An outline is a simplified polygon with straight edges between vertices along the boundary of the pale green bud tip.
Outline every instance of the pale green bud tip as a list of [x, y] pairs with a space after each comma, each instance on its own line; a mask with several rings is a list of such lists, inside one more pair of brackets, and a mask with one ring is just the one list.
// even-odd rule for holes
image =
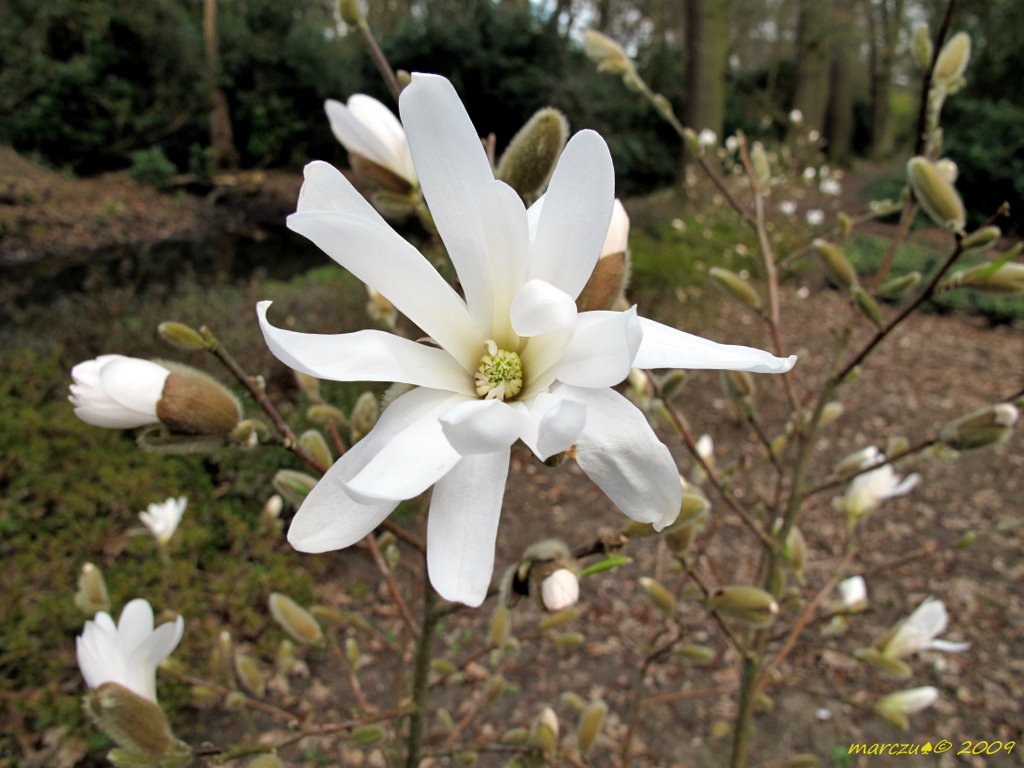
[[83, 701], [84, 708], [97, 727], [107, 735], [120, 749], [125, 758], [138, 760], [140, 765], [156, 765], [162, 763], [186, 764], [183, 760], [191, 755], [190, 748], [174, 737], [164, 712], [157, 704], [116, 683], [105, 683], [86, 695]]
[[939, 85], [945, 85], [962, 77], [970, 59], [971, 49], [971, 38], [966, 32], [959, 32], [950, 39], [943, 47], [938, 57], [933, 74], [934, 81]]
[[756, 178], [762, 184], [766, 183], [770, 180], [771, 176], [770, 166], [767, 155], [763, 146], [760, 142], [755, 142], [750, 152], [750, 158]]
[[884, 697], [876, 703], [875, 710], [878, 714], [894, 725], [903, 729], [909, 728], [908, 716], [923, 710], [933, 705], [938, 700], [938, 690], [930, 685], [897, 692]]
[[998, 226], [990, 225], [978, 229], [963, 238], [961, 243], [963, 250], [982, 249], [993, 243], [1001, 235], [1001, 231]]
[[779, 606], [771, 594], [759, 588], [743, 585], [731, 585], [718, 588], [709, 598], [709, 607], [725, 616], [738, 620], [756, 627], [768, 626], [779, 612]]
[[997, 266], [998, 262], [992, 263], [985, 263], [954, 275], [949, 279], [950, 288], [958, 285], [967, 286], [980, 290], [993, 293], [1014, 295], [1024, 293], [1024, 263], [1008, 261]]
[[340, 14], [342, 19], [348, 26], [359, 27], [364, 26], [366, 22], [359, 5], [358, 0], [339, 0], [338, 5]]
[[490, 646], [494, 648], [499, 648], [503, 647], [511, 635], [511, 615], [508, 607], [503, 604], [499, 604], [493, 613], [488, 636]]
[[922, 276], [920, 272], [915, 271], [904, 275], [892, 278], [881, 285], [876, 291], [876, 295], [883, 298], [887, 297], [896, 296], [912, 288], [920, 282]]
[[954, 187], [934, 164], [925, 157], [917, 156], [908, 161], [908, 178], [917, 200], [928, 215], [940, 226], [961, 233], [965, 224], [965, 210], [962, 200]]
[[928, 25], [924, 22], [919, 22], [913, 27], [912, 48], [912, 52], [916, 63], [921, 70], [927, 71], [931, 64], [933, 53], [933, 46]]
[[370, 432], [375, 425], [380, 413], [380, 408], [376, 397], [373, 392], [368, 391], [361, 394], [352, 410], [350, 420], [354, 443]]
[[78, 591], [74, 598], [75, 605], [85, 613], [92, 615], [99, 611], [110, 610], [110, 601], [108, 592], [101, 570], [91, 563], [86, 563], [83, 567], [78, 580]]
[[584, 756], [588, 754], [600, 732], [608, 712], [608, 706], [604, 701], [596, 700], [588, 704], [581, 714], [577, 729], [577, 744], [580, 754]]
[[684, 136], [687, 152], [694, 156], [699, 156], [703, 154], [703, 147], [700, 142], [698, 134], [692, 128], [684, 128]]
[[207, 344], [203, 337], [194, 329], [182, 323], [167, 321], [159, 324], [157, 330], [160, 337], [169, 344], [184, 351], [199, 351], [207, 348]]
[[544, 754], [548, 756], [554, 755], [557, 750], [560, 730], [557, 715], [550, 707], [545, 707], [534, 722], [530, 739], [533, 744], [541, 749]]
[[621, 46], [610, 37], [594, 30], [588, 30], [584, 36], [584, 51], [588, 58], [597, 64], [599, 71], [621, 74], [627, 74], [632, 72], [634, 68], [633, 64]]
[[946, 425], [940, 432], [940, 440], [946, 445], [958, 451], [978, 449], [997, 444], [1007, 439], [1019, 418], [1019, 411], [1015, 405], [1007, 403], [984, 406]]
[[324, 637], [319, 623], [314, 616], [286, 595], [276, 592], [271, 594], [268, 604], [270, 612], [279, 625], [298, 642], [312, 644], [319, 642]]
[[569, 125], [564, 115], [554, 108], [546, 107], [536, 112], [514, 136], [500, 159], [496, 175], [519, 193], [524, 198], [534, 198], [544, 190], [568, 138]]
[[881, 314], [877, 303], [871, 295], [858, 286], [853, 289], [854, 298], [860, 310], [877, 328], [881, 329], [883, 325]]
[[759, 309], [761, 305], [761, 297], [748, 281], [739, 275], [729, 270], [719, 267], [712, 267], [709, 271], [710, 276], [740, 302], [753, 309]]
[[272, 483], [274, 490], [296, 507], [300, 506], [317, 483], [317, 479], [305, 473], [293, 470], [279, 470], [273, 477]]
[[330, 466], [333, 462], [333, 456], [324, 437], [319, 431], [310, 429], [303, 433], [299, 438], [299, 445], [309, 454], [322, 466]]
[[838, 286], [844, 289], [850, 289], [858, 283], [856, 272], [841, 247], [822, 239], [813, 240], [813, 245], [821, 260], [829, 279]]
[[384, 729], [377, 725], [365, 725], [354, 728], [351, 733], [353, 742], [359, 746], [366, 747], [376, 745], [384, 739], [385, 735]]
[[259, 663], [252, 657], [241, 653], [236, 653], [234, 660], [234, 669], [239, 682], [246, 691], [256, 698], [263, 698], [266, 692], [266, 677], [260, 667]]
[[275, 754], [263, 754], [251, 760], [246, 768], [283, 768], [283, 763]]
[[644, 592], [647, 597], [658, 609], [667, 614], [673, 613], [675, 609], [675, 597], [661, 583], [650, 577], [640, 577], [639, 583]]

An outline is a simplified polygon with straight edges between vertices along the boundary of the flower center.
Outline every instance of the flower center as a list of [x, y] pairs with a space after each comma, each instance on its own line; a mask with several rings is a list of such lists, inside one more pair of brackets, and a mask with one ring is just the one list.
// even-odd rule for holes
[[521, 391], [523, 384], [523, 371], [521, 359], [517, 353], [503, 349], [499, 349], [494, 340], [488, 340], [484, 345], [486, 352], [481, 358], [474, 380], [477, 395], [485, 399], [511, 400]]

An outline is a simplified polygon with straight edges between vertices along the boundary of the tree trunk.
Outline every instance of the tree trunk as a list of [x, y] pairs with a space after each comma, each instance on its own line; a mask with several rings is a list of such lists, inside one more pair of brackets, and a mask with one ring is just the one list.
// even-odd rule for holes
[[835, 163], [846, 164], [849, 160], [852, 148], [854, 109], [854, 95], [852, 79], [853, 60], [855, 55], [854, 43], [856, 36], [852, 34], [853, 16], [849, 0], [835, 0], [834, 11], [834, 24], [837, 29], [846, 30], [846, 34], [837, 36], [833, 51], [832, 73], [830, 95], [828, 146], [828, 154], [831, 161]]
[[800, 0], [797, 36], [796, 67], [796, 80], [792, 107], [803, 113], [804, 122], [801, 130], [822, 130], [827, 109], [830, 66], [829, 30], [831, 11], [829, 3], [822, 0]]
[[219, 85], [219, 53], [217, 27], [217, 0], [204, 0], [204, 18], [203, 29], [206, 59], [210, 84], [210, 140], [214, 155], [214, 163], [217, 168], [232, 168], [238, 166], [239, 156], [233, 142], [233, 134], [227, 99]]
[[723, 0], [689, 0], [687, 6], [687, 99], [685, 119], [686, 125], [698, 132], [703, 129], [711, 129], [720, 139], [723, 131], [726, 62], [727, 58], [727, 3]]
[[869, 0], [865, 5], [869, 23], [871, 52], [871, 86], [870, 91], [872, 107], [872, 136], [871, 153], [873, 157], [882, 158], [892, 154], [894, 141], [890, 119], [894, 57], [900, 29], [903, 21], [904, 0], [883, 0], [877, 6]]

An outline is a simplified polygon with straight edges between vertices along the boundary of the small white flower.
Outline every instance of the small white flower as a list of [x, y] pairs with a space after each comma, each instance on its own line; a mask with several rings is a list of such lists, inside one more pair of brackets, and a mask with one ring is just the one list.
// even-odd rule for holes
[[846, 579], [838, 584], [838, 588], [841, 604], [844, 609], [851, 612], [857, 612], [865, 610], [868, 605], [868, 600], [866, 583], [862, 576], [857, 575]]
[[627, 252], [628, 238], [630, 226], [630, 220], [620, 200], [616, 198], [614, 202], [611, 219], [605, 240], [600, 253], [601, 257]]
[[696, 453], [706, 462], [711, 463], [714, 459], [714, 446], [712, 437], [708, 434], [702, 434], [696, 442]]
[[841, 194], [842, 188], [840, 183], [835, 179], [830, 177], [822, 179], [819, 186], [819, 190], [824, 194], [833, 196], [837, 196]]
[[678, 516], [681, 499], [676, 462], [638, 409], [611, 388], [627, 377], [631, 368], [715, 368], [784, 373], [796, 362], [760, 350], [712, 342], [637, 316], [636, 310], [578, 312], [575, 301], [592, 274], [608, 234], [614, 203], [614, 173], [607, 145], [594, 131], [581, 131], [570, 140], [559, 159], [544, 197], [527, 211], [515, 191], [495, 179], [477, 132], [450, 82], [439, 76], [416, 74], [401, 95], [400, 110], [422, 192], [465, 294], [461, 297], [414, 247], [398, 236], [339, 172], [323, 162], [308, 164], [296, 212], [287, 223], [384, 296], [435, 344], [428, 345], [379, 331], [320, 336], [276, 328], [266, 319], [270, 301], [257, 305], [267, 347], [285, 364], [317, 378], [342, 381], [389, 381], [414, 386], [385, 409], [371, 432], [338, 460], [305, 499], [287, 532], [290, 543], [303, 552], [321, 552], [351, 546], [379, 525], [400, 503], [434, 486], [426, 531], [429, 580], [444, 598], [476, 606], [485, 598], [493, 570], [494, 548], [512, 444], [520, 439], [542, 460], [574, 447], [576, 464], [630, 517], [662, 529]]
[[875, 710], [888, 721], [899, 727], [906, 729], [909, 725], [907, 716], [921, 711], [933, 705], [938, 700], [938, 690], [930, 685], [901, 691], [885, 696], [876, 703]]
[[821, 135], [819, 131], [815, 129], [808, 132], [808, 139], [812, 142], [816, 142], [820, 139]]
[[86, 683], [92, 689], [109, 682], [116, 683], [151, 701], [156, 702], [156, 667], [170, 655], [181, 639], [185, 627], [182, 617], [154, 629], [152, 608], [145, 599], [134, 599], [125, 606], [116, 625], [108, 613], [100, 611], [93, 620], [86, 621], [82, 633], [76, 640], [77, 661]]
[[579, 580], [575, 573], [565, 568], [560, 568], [544, 579], [541, 585], [541, 596], [544, 606], [550, 611], [558, 611], [575, 605], [579, 599]]
[[181, 496], [176, 499], [172, 497], [167, 498], [164, 502], [149, 504], [146, 510], [139, 513], [139, 518], [150, 531], [160, 544], [167, 544], [173, 536], [187, 507], [188, 501], [185, 496]]
[[[844, 511], [849, 519], [855, 521], [877, 509], [884, 500], [906, 494], [916, 486], [920, 478], [916, 473], [901, 479], [897, 476], [891, 464], [887, 464], [879, 468], [862, 473], [853, 479], [847, 487], [842, 504]], [[884, 459], [884, 455], [876, 450], [865, 454], [861, 467], [871, 466]]]
[[375, 98], [362, 94], [353, 94], [345, 105], [335, 100], [327, 100], [324, 106], [333, 133], [350, 154], [358, 155], [390, 171], [408, 182], [414, 188], [418, 183], [405, 131], [397, 118], [387, 107]]
[[716, 145], [717, 141], [717, 134], [712, 130], [705, 128], [698, 133], [698, 145], [705, 148]]
[[730, 152], [736, 152], [739, 147], [739, 143], [738, 139], [735, 135], [731, 135], [725, 139], [725, 148]]
[[118, 355], [104, 355], [75, 365], [71, 372], [72, 380], [69, 398], [79, 419], [94, 426], [118, 429], [130, 429], [158, 422], [157, 405], [161, 398], [166, 380], [171, 371], [152, 361]]
[[788, 118], [790, 122], [794, 124], [799, 124], [803, 122], [804, 117], [802, 111], [798, 109], [794, 109], [789, 112]]
[[787, 200], [780, 202], [779, 207], [780, 212], [787, 216], [792, 216], [796, 213], [797, 207], [796, 203], [790, 200]]
[[824, 214], [822, 210], [818, 209], [811, 209], [806, 212], [805, 216], [807, 224], [814, 226], [820, 226], [824, 221]]
[[833, 715], [832, 711], [828, 708], [823, 707], [815, 710], [815, 715], [816, 719], [822, 722], [827, 721], [831, 719]]
[[810, 166], [808, 166], [803, 169], [802, 175], [803, 179], [807, 181], [812, 181], [815, 177], [817, 172], [815, 168]]
[[922, 651], [933, 650], [948, 652], [963, 652], [969, 648], [969, 644], [935, 639], [946, 630], [948, 623], [948, 615], [944, 602], [929, 597], [907, 618], [898, 624], [880, 651], [884, 657], [899, 659]]

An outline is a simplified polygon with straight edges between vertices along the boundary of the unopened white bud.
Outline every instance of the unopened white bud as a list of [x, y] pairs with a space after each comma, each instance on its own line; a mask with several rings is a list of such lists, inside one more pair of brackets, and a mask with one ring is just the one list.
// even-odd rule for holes
[[544, 606], [551, 611], [560, 611], [576, 604], [579, 599], [579, 579], [570, 569], [562, 568], [555, 571], [541, 583], [541, 596]]

